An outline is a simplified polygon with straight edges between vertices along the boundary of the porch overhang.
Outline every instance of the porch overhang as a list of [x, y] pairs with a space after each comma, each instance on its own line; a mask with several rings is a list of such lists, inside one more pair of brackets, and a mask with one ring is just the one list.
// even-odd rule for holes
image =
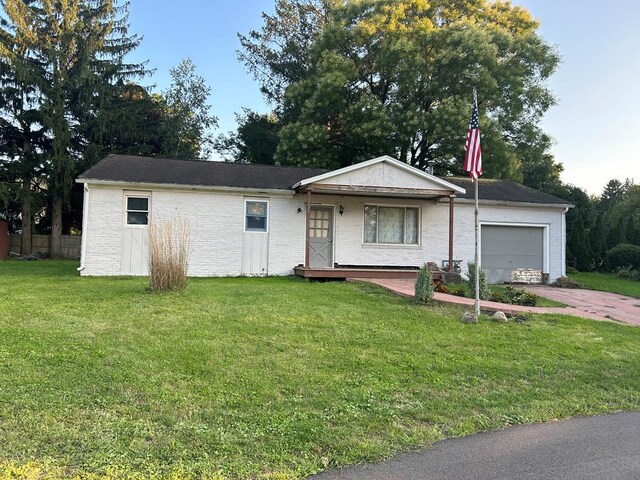
[[405, 198], [418, 199], [422, 200], [447, 198], [456, 195], [457, 191], [446, 189], [426, 189], [399, 187], [390, 187], [363, 185], [333, 184], [326, 184], [318, 183], [302, 185], [297, 188], [297, 192], [301, 193], [312, 192], [316, 194], [339, 195], [367, 196]]

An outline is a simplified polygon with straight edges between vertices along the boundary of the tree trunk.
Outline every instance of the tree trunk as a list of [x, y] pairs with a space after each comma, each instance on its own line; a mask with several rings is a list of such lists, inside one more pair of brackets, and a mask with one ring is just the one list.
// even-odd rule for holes
[[26, 174], [22, 182], [23, 195], [22, 198], [21, 223], [21, 255], [28, 255], [32, 253], [32, 226], [31, 203], [31, 178]]
[[52, 227], [51, 231], [50, 254], [52, 258], [62, 258], [62, 246], [61, 242], [62, 230], [62, 198], [54, 198], [52, 206]]

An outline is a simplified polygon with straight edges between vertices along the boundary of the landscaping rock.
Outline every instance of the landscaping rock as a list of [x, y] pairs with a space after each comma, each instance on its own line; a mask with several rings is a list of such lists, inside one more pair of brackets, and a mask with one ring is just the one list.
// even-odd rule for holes
[[464, 323], [478, 323], [478, 319], [475, 313], [469, 312], [465, 312], [463, 316], [462, 321]]
[[581, 285], [576, 281], [565, 276], [561, 277], [560, 276], [557, 280], [550, 285], [561, 288], [581, 288]]
[[496, 311], [492, 316], [493, 320], [499, 323], [505, 323], [509, 320], [508, 319], [503, 311]]
[[426, 263], [427, 269], [428, 271], [433, 272], [443, 272], [443, 270], [434, 262], [428, 262]]

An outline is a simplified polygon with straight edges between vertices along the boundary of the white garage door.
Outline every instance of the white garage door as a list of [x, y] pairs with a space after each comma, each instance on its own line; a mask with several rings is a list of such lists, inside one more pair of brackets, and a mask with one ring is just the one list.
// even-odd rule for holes
[[481, 225], [481, 265], [487, 274], [487, 280], [491, 283], [511, 282], [512, 270], [523, 268], [543, 271], [544, 228], [540, 227]]

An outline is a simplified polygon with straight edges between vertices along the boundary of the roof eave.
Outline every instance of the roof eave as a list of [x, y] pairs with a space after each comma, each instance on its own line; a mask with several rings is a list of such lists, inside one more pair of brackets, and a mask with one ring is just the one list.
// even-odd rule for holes
[[[510, 206], [533, 207], [557, 208], [558, 209], [573, 208], [574, 204], [558, 203], [549, 203], [527, 202], [500, 200], [493, 200], [479, 199], [479, 204], [498, 206]], [[472, 199], [456, 197], [455, 202], [457, 203], [472, 204], [476, 202]]]
[[307, 185], [320, 182], [323, 180], [364, 168], [378, 163], [387, 162], [392, 164], [412, 174], [434, 182], [448, 189], [452, 190], [457, 194], [462, 194], [467, 193], [465, 189], [440, 178], [417, 169], [398, 160], [392, 157], [386, 155], [345, 167], [316, 176], [301, 180], [291, 187], [294, 189], [298, 189]]
[[281, 189], [248, 187], [232, 187], [222, 186], [200, 185], [177, 184], [163, 183], [135, 182], [84, 178], [77, 178], [76, 183], [91, 185], [120, 187], [134, 189], [132, 188], [145, 189], [169, 189], [192, 190], [228, 193], [242, 193], [278, 195], [291, 197], [296, 193], [291, 189]]

